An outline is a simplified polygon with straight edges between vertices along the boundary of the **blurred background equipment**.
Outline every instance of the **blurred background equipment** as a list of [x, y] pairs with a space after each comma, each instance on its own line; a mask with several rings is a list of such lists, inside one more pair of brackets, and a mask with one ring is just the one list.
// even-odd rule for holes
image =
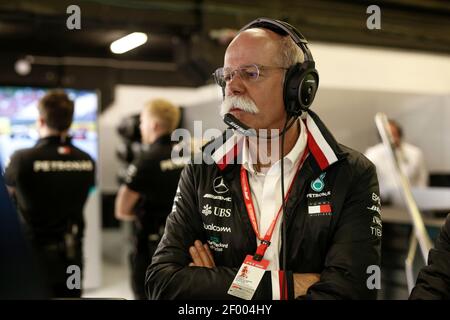
[[[450, 211], [450, 188], [435, 187], [429, 188], [423, 185], [413, 188], [407, 173], [403, 170], [401, 161], [403, 156], [400, 149], [390, 121], [384, 113], [380, 112], [375, 115], [375, 121], [385, 152], [385, 160], [393, 169], [393, 180], [397, 190], [391, 190], [397, 193], [399, 198], [386, 206], [382, 197], [383, 236], [382, 255], [383, 285], [381, 299], [397, 299], [403, 295], [409, 295], [415, 284], [420, 268], [427, 264], [428, 254], [433, 245], [439, 228], [444, 222], [444, 217], [433, 215], [432, 210], [443, 210]], [[400, 265], [403, 258], [404, 268]]]
[[117, 128], [117, 132], [121, 139], [121, 143], [117, 145], [116, 150], [116, 156], [120, 161], [121, 165], [117, 173], [117, 180], [119, 184], [124, 183], [124, 179], [126, 175], [126, 171], [128, 167], [136, 158], [142, 150], [141, 138], [141, 134], [139, 129], [140, 121], [140, 114], [133, 114], [122, 119]]
[[432, 242], [426, 230], [422, 216], [415, 199], [412, 193], [410, 183], [408, 178], [401, 168], [401, 152], [398, 148], [396, 138], [391, 128], [386, 115], [382, 113], [378, 113], [375, 117], [375, 121], [383, 143], [386, 149], [387, 156], [385, 160], [391, 162], [395, 170], [395, 178], [399, 191], [405, 202], [408, 210], [411, 222], [413, 228], [413, 232], [410, 237], [410, 245], [408, 251], [408, 255], [405, 261], [405, 270], [409, 294], [414, 286], [416, 276], [413, 271], [413, 265], [418, 243], [421, 252], [424, 264], [426, 264], [429, 252], [432, 247]]

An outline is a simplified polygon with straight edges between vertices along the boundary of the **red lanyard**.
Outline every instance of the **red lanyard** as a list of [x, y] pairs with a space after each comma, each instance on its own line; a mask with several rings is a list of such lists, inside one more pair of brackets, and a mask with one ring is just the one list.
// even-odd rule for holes
[[[254, 231], [257, 237], [261, 242], [261, 243], [258, 247], [254, 256], [254, 260], [260, 261], [263, 257], [265, 253], [271, 242], [270, 242], [279, 216], [282, 211], [283, 206], [281, 205], [265, 236], [261, 238], [258, 228], [255, 211], [251, 195], [251, 193], [247, 175], [245, 168], [241, 166], [240, 174], [241, 180], [241, 186], [244, 199], [248, 214]], [[288, 200], [292, 186], [308, 154], [306, 148], [300, 161], [295, 175], [292, 180], [284, 199], [285, 203]]]

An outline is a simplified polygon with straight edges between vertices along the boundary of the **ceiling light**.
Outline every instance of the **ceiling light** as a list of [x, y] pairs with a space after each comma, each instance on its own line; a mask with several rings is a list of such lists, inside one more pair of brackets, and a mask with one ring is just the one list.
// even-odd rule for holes
[[134, 32], [115, 41], [111, 43], [110, 48], [113, 53], [117, 54], [121, 54], [126, 52], [146, 43], [148, 38], [146, 34], [141, 32]]
[[24, 58], [18, 59], [15, 64], [14, 66], [16, 73], [22, 76], [24, 76], [28, 75], [31, 71], [32, 67], [31, 65], [34, 61], [33, 57], [31, 56], [27, 56]]

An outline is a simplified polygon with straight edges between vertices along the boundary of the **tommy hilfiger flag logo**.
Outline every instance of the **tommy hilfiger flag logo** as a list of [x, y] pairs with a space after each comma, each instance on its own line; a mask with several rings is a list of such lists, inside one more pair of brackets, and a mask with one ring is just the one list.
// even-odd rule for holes
[[331, 207], [329, 203], [325, 204], [322, 204], [310, 206], [308, 208], [308, 214], [312, 215], [329, 214], [332, 212]]

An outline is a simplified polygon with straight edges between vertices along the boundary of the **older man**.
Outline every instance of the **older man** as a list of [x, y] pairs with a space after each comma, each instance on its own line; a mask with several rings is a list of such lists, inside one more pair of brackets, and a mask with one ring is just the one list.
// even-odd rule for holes
[[[368, 299], [376, 297], [376, 290], [372, 290], [367, 272], [380, 263], [381, 221], [379, 211], [378, 183], [374, 166], [359, 153], [337, 143], [318, 117], [308, 109], [317, 88], [318, 78], [311, 55], [301, 34], [286, 23], [263, 18], [254, 21], [240, 31], [227, 48], [223, 67], [215, 72], [216, 82], [223, 87], [224, 97], [221, 114], [235, 130], [231, 136], [229, 132], [204, 147], [202, 156], [205, 161], [188, 165], [182, 173], [172, 213], [168, 217], [165, 232], [147, 272], [147, 291], [150, 298], [157, 299], [278, 299], [295, 298], [318, 299]], [[283, 179], [284, 193], [280, 192]]]

